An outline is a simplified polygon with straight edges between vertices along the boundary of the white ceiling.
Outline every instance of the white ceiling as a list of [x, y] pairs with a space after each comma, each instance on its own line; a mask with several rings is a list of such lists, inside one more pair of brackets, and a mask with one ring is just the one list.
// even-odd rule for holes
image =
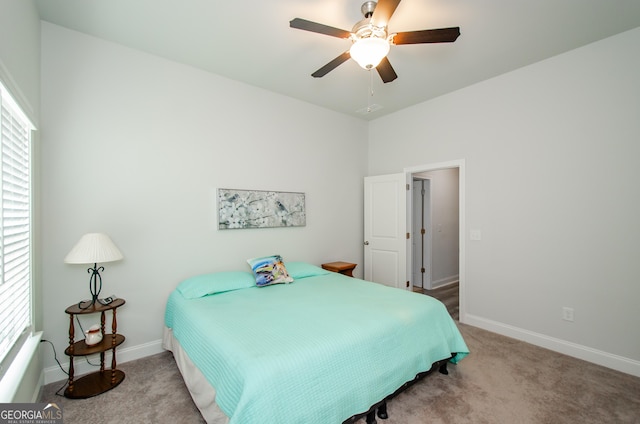
[[[640, 0], [403, 0], [390, 21], [389, 30], [393, 32], [459, 26], [462, 34], [455, 43], [392, 46], [388, 57], [398, 76], [394, 82], [383, 84], [378, 75], [364, 70], [351, 59], [322, 78], [312, 78], [310, 74], [349, 48], [351, 41], [290, 28], [289, 20], [298, 17], [350, 31], [353, 25], [362, 18], [360, 7], [364, 0], [266, 0], [260, 1], [222, 0], [35, 0], [43, 20], [212, 72], [233, 79], [350, 115], [369, 120], [630, 29], [640, 26]], [[383, 106], [378, 110], [368, 113], [356, 112], [367, 108], [368, 104]], [[373, 87], [373, 97], [369, 96], [369, 84]]]

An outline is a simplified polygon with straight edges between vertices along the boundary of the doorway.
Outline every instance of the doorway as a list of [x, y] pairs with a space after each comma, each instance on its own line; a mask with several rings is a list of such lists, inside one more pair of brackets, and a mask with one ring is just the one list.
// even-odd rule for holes
[[[458, 265], [458, 297], [459, 321], [464, 324], [466, 317], [465, 294], [465, 163], [464, 158], [449, 162], [437, 163], [404, 169], [402, 173], [364, 177], [364, 279], [407, 290], [412, 290], [413, 248], [410, 234], [415, 219], [413, 215], [413, 176], [443, 170], [455, 170], [457, 174], [457, 183], [450, 184], [450, 191], [444, 190], [451, 197], [456, 195], [453, 190], [457, 187], [457, 212], [451, 211], [442, 218], [457, 218], [457, 225], [445, 226], [443, 221], [442, 228], [432, 225], [436, 229], [431, 232], [439, 238], [442, 232], [448, 233], [457, 230], [457, 262], [454, 250], [446, 260]], [[431, 287], [456, 284], [451, 278], [455, 273], [441, 276], [432, 269], [431, 280]], [[431, 260], [432, 266], [436, 260], [440, 261], [441, 255]], [[433, 177], [430, 191], [434, 197]], [[430, 206], [433, 212], [436, 202], [432, 201]], [[431, 248], [432, 258], [435, 249]]]
[[430, 295], [444, 302], [453, 317], [464, 323], [464, 268], [465, 264], [464, 225], [464, 159], [451, 162], [426, 165], [405, 169], [406, 179], [411, 185], [411, 194], [408, 198], [409, 202], [407, 209], [407, 223], [412, 232], [411, 239], [407, 246], [407, 273], [415, 291]]

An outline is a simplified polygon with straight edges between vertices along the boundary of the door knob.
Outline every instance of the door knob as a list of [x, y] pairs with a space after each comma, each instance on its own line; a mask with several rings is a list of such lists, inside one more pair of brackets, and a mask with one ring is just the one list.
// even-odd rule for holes
[[364, 245], [369, 245], [369, 243], [370, 242], [366, 241], [365, 240]]

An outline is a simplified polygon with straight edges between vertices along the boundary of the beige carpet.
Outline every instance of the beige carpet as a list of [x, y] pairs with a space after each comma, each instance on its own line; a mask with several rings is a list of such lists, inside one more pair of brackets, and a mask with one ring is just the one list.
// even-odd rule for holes
[[[561, 424], [640, 423], [640, 379], [466, 325], [459, 326], [472, 353], [458, 365], [449, 365], [449, 376], [433, 373], [394, 399], [388, 404], [389, 420], [378, 420], [378, 424], [451, 424], [456, 423], [491, 424], [538, 423]], [[123, 364], [119, 367], [127, 374], [124, 382], [112, 391], [87, 400], [70, 400], [54, 394], [65, 382], [48, 384], [43, 391], [42, 402], [55, 402], [62, 406], [65, 424], [90, 422], [94, 424], [111, 423], [198, 423], [204, 422], [191, 400], [170, 353], [165, 353]]]

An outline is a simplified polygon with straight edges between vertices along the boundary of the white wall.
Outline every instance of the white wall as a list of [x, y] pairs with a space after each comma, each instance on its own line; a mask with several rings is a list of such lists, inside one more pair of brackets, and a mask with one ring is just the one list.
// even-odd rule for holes
[[0, 0], [0, 77], [18, 103], [34, 124], [38, 124], [39, 116], [40, 88], [40, 21], [38, 13], [32, 0], [19, 1], [13, 0]]
[[[464, 158], [466, 166], [465, 229], [482, 229], [482, 241], [466, 241], [466, 276], [465, 281], [467, 322], [584, 357], [640, 375], [640, 339], [637, 332], [640, 315], [636, 302], [640, 299], [639, 223], [640, 211], [640, 163], [640, 54], [640, 32], [639, 28], [461, 90], [371, 122], [369, 136], [369, 175], [399, 172], [408, 167]], [[575, 322], [561, 320], [562, 306], [575, 308]]]
[[[0, 0], [0, 79], [35, 126], [39, 127], [40, 81], [40, 19], [33, 1], [9, 0]], [[33, 322], [36, 331], [42, 328], [42, 300], [39, 261], [39, 212], [37, 208], [39, 203], [39, 133], [34, 133], [32, 173], [34, 209], [32, 219], [33, 238], [32, 255], [33, 264], [32, 273]], [[43, 379], [41, 354], [34, 354], [21, 373], [22, 378], [16, 389], [12, 400], [16, 402], [34, 402]], [[21, 353], [31, 354], [34, 345], [37, 350], [38, 338], [34, 336]], [[20, 368], [20, 358], [12, 363], [11, 368]]]
[[[84, 232], [106, 231], [124, 254], [124, 261], [105, 264], [103, 295], [115, 294], [128, 302], [118, 311], [119, 331], [127, 337], [120, 358], [126, 358], [127, 350], [154, 344], [161, 336], [165, 303], [170, 292], [184, 277], [219, 270], [249, 270], [246, 258], [278, 253], [287, 261], [301, 260], [317, 264], [338, 259], [358, 263], [357, 274], [362, 270], [362, 183], [366, 168], [367, 123], [314, 106], [43, 22], [42, 29], [43, 260], [45, 337], [54, 341], [60, 355], [66, 346], [68, 321], [64, 308], [89, 296], [87, 267], [63, 264], [63, 258]], [[215, 188], [261, 189], [306, 192], [307, 226], [298, 228], [217, 231]], [[53, 366], [53, 358], [47, 358], [47, 365]]]

